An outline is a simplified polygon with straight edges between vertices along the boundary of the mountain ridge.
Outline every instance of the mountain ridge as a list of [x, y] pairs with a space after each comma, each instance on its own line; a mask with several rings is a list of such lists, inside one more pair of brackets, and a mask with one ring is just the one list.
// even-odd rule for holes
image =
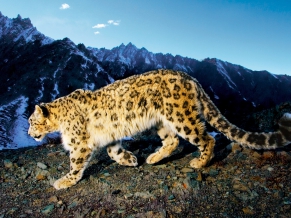
[[0, 12], [0, 69], [1, 77], [0, 98], [1, 102], [0, 109], [0, 148], [14, 148], [31, 145], [38, 145], [27, 134], [28, 125], [27, 118], [33, 111], [35, 104], [51, 101], [58, 97], [66, 95], [78, 88], [94, 90], [120, 79], [136, 74], [140, 74], [147, 71], [164, 68], [183, 71], [196, 78], [218, 107], [227, 118], [236, 124], [244, 125], [246, 115], [256, 111], [267, 109], [291, 100], [291, 77], [284, 75], [275, 75], [265, 71], [255, 71], [214, 58], [207, 58], [201, 61], [191, 58], [168, 54], [153, 53], [144, 48], [139, 49], [131, 43], [126, 45], [122, 44], [112, 49], [87, 47], [83, 44], [76, 45], [68, 37], [61, 40], [54, 40], [40, 33], [32, 24], [29, 18], [22, 19], [20, 15], [16, 18], [11, 19], [6, 17]]

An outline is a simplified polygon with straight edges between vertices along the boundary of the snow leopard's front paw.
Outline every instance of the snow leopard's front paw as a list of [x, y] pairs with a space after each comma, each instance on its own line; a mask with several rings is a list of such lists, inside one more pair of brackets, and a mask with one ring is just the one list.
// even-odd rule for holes
[[208, 159], [195, 158], [190, 161], [190, 165], [192, 168], [199, 169], [204, 167], [207, 166], [208, 162], [209, 163], [211, 159], [210, 160]]
[[109, 146], [108, 145], [107, 150], [108, 154], [112, 160], [115, 160], [118, 164], [126, 166], [137, 166], [138, 164], [136, 156], [133, 153], [122, 148], [120, 144], [115, 144], [117, 145]]
[[154, 164], [158, 162], [164, 158], [165, 157], [158, 152], [156, 152], [148, 156], [147, 160], [146, 158], [146, 163], [149, 164]]
[[70, 187], [76, 184], [77, 183], [76, 180], [73, 180], [66, 177], [68, 176], [65, 176], [55, 181], [53, 185], [55, 189], [59, 190], [61, 189], [65, 189]]
[[123, 156], [118, 160], [118, 162], [120, 165], [129, 166], [137, 166], [138, 164], [136, 156], [131, 152], [129, 151], [124, 150], [123, 152]]

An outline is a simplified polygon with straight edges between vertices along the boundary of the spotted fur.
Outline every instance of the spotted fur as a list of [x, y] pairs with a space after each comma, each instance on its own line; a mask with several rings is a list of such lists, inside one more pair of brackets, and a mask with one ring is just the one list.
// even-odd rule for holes
[[219, 111], [197, 81], [185, 73], [168, 70], [158, 70], [134, 76], [116, 82], [93, 92], [79, 89], [64, 97], [57, 99], [50, 103], [36, 105], [35, 110], [29, 119], [30, 127], [28, 133], [39, 142], [47, 133], [57, 131], [61, 132], [65, 149], [70, 150], [70, 172], [55, 182], [53, 186], [57, 189], [67, 188], [75, 184], [80, 180], [94, 149], [105, 146], [110, 157], [121, 165], [136, 166], [138, 161], [133, 154], [121, 147], [120, 139], [126, 136], [131, 136], [153, 126], [158, 126], [158, 134], [162, 141], [162, 147], [157, 151], [149, 156], [146, 161], [149, 164], [154, 164], [167, 157], [175, 150], [179, 143], [179, 136], [198, 146], [201, 153], [200, 157], [192, 160], [189, 165], [194, 168], [200, 168], [208, 164], [213, 156], [213, 150], [215, 143], [215, 139], [207, 133], [204, 122], [205, 120], [224, 134], [230, 139], [247, 146], [258, 149], [271, 149], [291, 143], [291, 114], [285, 114], [279, 122], [279, 131], [271, 133], [254, 133], [243, 130], [230, 123]]

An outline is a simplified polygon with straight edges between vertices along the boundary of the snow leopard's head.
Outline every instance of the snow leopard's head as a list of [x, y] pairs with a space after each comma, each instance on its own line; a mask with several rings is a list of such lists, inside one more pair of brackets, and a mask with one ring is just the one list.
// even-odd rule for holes
[[55, 123], [49, 118], [51, 118], [50, 113], [48, 109], [45, 104], [44, 105], [43, 103], [38, 106], [38, 105], [35, 106], [35, 110], [28, 120], [28, 121], [30, 125], [28, 132], [28, 134], [32, 137], [37, 141], [41, 141], [44, 138], [47, 133], [51, 133], [52, 132], [57, 131]]

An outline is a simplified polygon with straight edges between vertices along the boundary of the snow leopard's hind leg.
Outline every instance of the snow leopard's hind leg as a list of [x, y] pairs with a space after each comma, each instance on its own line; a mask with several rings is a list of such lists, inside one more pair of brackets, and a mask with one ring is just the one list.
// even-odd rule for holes
[[190, 161], [190, 166], [193, 168], [201, 168], [207, 165], [211, 160], [214, 156], [214, 152], [215, 140], [209, 133], [207, 133], [205, 125], [202, 119], [198, 116], [192, 116], [196, 113], [188, 115], [187, 122], [183, 123], [176, 127], [178, 132], [178, 135], [188, 141], [192, 144], [197, 146], [200, 152], [200, 157], [194, 159]]
[[211, 160], [214, 156], [214, 152], [213, 152], [215, 144], [215, 140], [211, 135], [206, 132], [202, 135], [200, 135], [196, 138], [198, 138], [201, 140], [197, 143], [200, 153], [200, 157], [198, 158], [194, 158], [194, 159], [190, 161], [190, 166], [194, 168], [201, 168], [207, 165]]
[[108, 154], [111, 159], [116, 161], [118, 164], [128, 166], [137, 166], [138, 164], [136, 156], [131, 152], [124, 149], [121, 144], [121, 141], [118, 141], [107, 146], [107, 150]]
[[158, 132], [157, 132], [160, 137], [162, 140], [162, 147], [157, 151], [149, 156], [148, 157], [146, 161], [148, 164], [152, 164], [156, 163], [165, 158], [171, 155], [171, 154], [177, 147], [179, 143], [179, 140], [175, 133], [168, 127], [165, 126], [161, 124], [159, 127]]

